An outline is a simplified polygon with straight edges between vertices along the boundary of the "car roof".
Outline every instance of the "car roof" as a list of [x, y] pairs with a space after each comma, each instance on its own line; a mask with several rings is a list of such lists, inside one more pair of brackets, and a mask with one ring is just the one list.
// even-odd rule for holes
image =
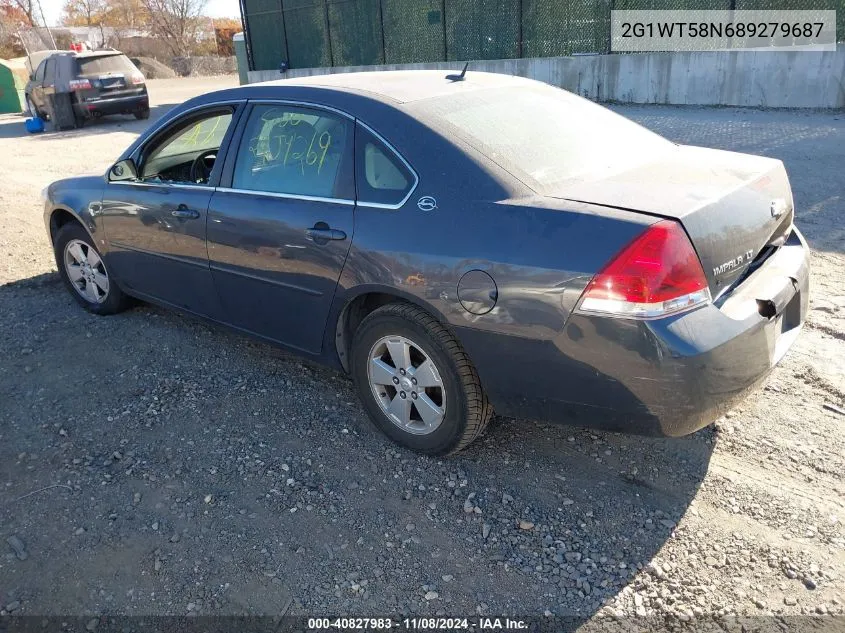
[[121, 51], [107, 50], [84, 51], [78, 52], [69, 50], [67, 51], [55, 51], [45, 57], [62, 56], [68, 56], [78, 58], [124, 55]]
[[339, 73], [278, 80], [256, 84], [249, 84], [242, 87], [248, 91], [255, 88], [272, 86], [321, 88], [343, 92], [366, 93], [376, 99], [398, 103], [406, 103], [434, 97], [464, 93], [487, 88], [524, 86], [538, 83], [532, 80], [514, 76], [468, 70], [463, 81], [453, 81], [446, 78], [447, 74], [456, 74], [461, 71], [447, 70], [413, 70]]

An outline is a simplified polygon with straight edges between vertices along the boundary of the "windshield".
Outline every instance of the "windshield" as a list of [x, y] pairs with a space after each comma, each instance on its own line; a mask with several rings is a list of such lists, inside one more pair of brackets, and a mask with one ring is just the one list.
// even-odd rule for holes
[[565, 91], [547, 85], [478, 90], [455, 96], [438, 97], [410, 104], [409, 110], [424, 118], [433, 118], [450, 132], [479, 151], [537, 191], [543, 193], [562, 185], [578, 181], [594, 180], [654, 159], [675, 147], [673, 143], [611, 111]]
[[79, 76], [96, 76], [115, 73], [130, 75], [138, 72], [136, 67], [132, 63], [125, 55], [105, 55], [103, 56], [80, 57], [76, 58]]

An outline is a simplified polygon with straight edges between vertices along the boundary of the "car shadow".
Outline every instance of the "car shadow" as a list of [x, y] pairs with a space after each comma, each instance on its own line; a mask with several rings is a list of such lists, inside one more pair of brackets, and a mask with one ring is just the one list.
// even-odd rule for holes
[[[146, 498], [161, 486], [161, 493], [201, 499], [211, 493], [227, 517], [226, 530], [242, 534], [234, 545], [235, 565], [268, 567], [266, 560], [251, 560], [271, 531], [284, 547], [271, 562], [306, 613], [309, 593], [296, 587], [315, 587], [336, 570], [359, 570], [372, 588], [354, 605], [369, 612], [434, 612], [426, 602], [385, 602], [385, 595], [416, 594], [426, 581], [450, 596], [450, 614], [484, 614], [484, 604], [512, 607], [512, 613], [542, 613], [545, 608], [578, 622], [588, 620], [643, 573], [672, 574], [659, 552], [691, 507], [708, 468], [716, 432], [710, 428], [680, 439], [638, 437], [521, 420], [495, 418], [486, 433], [459, 456], [431, 459], [396, 447], [371, 426], [346, 376], [235, 333], [144, 304], [115, 317], [99, 318], [83, 311], [69, 296], [55, 272], [0, 286], [0, 311], [25, 316], [0, 341], [7, 346], [0, 362], [9, 419], [25, 416], [46, 421], [52, 408], [60, 405], [62, 418], [85, 420], [87, 425], [65, 423], [76, 454], [111, 456], [118, 438], [127, 438], [118, 447], [143, 465]], [[118, 499], [131, 498], [134, 479], [115, 468], [108, 485]], [[278, 496], [301, 483], [309, 490], [305, 500], [323, 510], [312, 512]], [[0, 460], [34, 448], [17, 444], [11, 432], [0, 447]], [[84, 383], [68, 384], [82, 353], [90, 372]], [[214, 542], [183, 552], [186, 560], [217, 554]], [[265, 474], [253, 479], [244, 467], [285, 471], [279, 485]], [[54, 474], [46, 461], [36, 475], [45, 480], [68, 478], [60, 462]], [[162, 482], [171, 480], [175, 449], [183, 466], [170, 494]], [[330, 611], [350, 607], [330, 593], [320, 598]], [[254, 461], [220, 457], [227, 446], [236, 446]], [[60, 565], [69, 554], [58, 549], [50, 565]], [[107, 512], [111, 497], [88, 512]], [[43, 391], [51, 395], [28, 400], [22, 396]], [[26, 345], [26, 357], [15, 348]]]
[[151, 106], [149, 119], [143, 120], [138, 120], [132, 115], [113, 115], [87, 120], [82, 128], [65, 130], [60, 131], [52, 129], [52, 125], [49, 121], [45, 121], [45, 130], [40, 133], [29, 133], [26, 129], [25, 122], [29, 115], [22, 114], [10, 114], [0, 115], [0, 139], [4, 138], [31, 137], [35, 139], [71, 138], [113, 132], [118, 128], [129, 132], [140, 133], [179, 103], [168, 103]]

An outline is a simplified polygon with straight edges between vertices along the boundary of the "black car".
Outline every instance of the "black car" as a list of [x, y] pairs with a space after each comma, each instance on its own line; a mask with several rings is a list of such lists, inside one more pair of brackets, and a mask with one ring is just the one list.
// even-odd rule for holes
[[88, 119], [113, 114], [132, 114], [139, 119], [147, 119], [150, 113], [148, 96], [144, 76], [126, 56], [117, 51], [72, 52], [56, 52], [42, 60], [31, 77], [25, 89], [27, 108], [31, 115], [51, 120], [58, 128], [79, 127]]
[[232, 327], [350, 373], [371, 418], [391, 438], [418, 451], [437, 455], [461, 450], [482, 432], [494, 411], [507, 416], [571, 422], [610, 430], [675, 436], [690, 433], [714, 420], [768, 374], [798, 336], [808, 310], [808, 248], [793, 222], [793, 200], [786, 172], [780, 160], [676, 145], [598, 105], [549, 85], [518, 78], [471, 72], [458, 81], [434, 70], [333, 75], [244, 86], [203, 95], [176, 108], [134, 142], [104, 176], [73, 178], [53, 183], [45, 193], [45, 221], [64, 283], [80, 305], [97, 314], [116, 314], [137, 297]]

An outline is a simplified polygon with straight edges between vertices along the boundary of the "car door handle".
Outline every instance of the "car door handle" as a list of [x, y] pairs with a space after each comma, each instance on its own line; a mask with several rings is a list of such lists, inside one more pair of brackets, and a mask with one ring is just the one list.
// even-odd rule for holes
[[171, 215], [176, 218], [193, 219], [200, 217], [200, 212], [196, 210], [188, 208], [186, 205], [179, 205], [176, 210], [171, 211]]
[[319, 226], [324, 223], [320, 223], [313, 228], [305, 230], [306, 238], [317, 243], [332, 240], [345, 240], [347, 236], [343, 230], [329, 228], [328, 226]]

